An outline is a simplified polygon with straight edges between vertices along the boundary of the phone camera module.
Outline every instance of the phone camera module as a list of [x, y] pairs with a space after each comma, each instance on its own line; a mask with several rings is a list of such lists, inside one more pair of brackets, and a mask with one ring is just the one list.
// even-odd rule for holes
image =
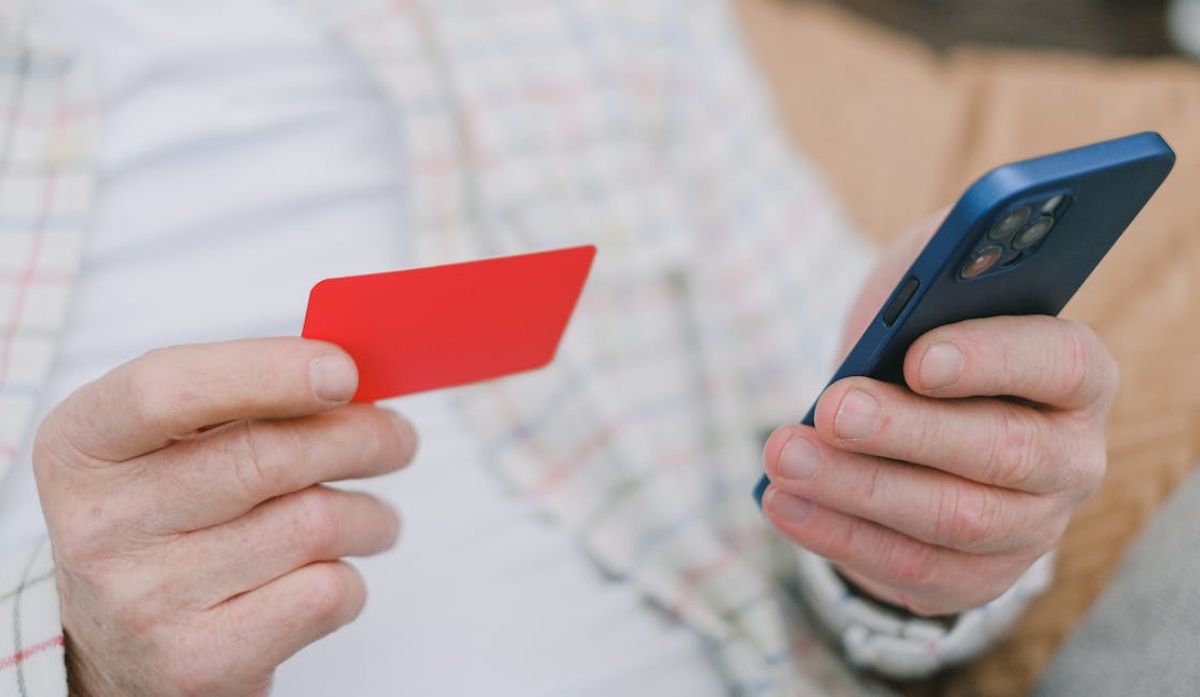
[[992, 228], [987, 235], [991, 241], [1000, 241], [1006, 239], [1025, 226], [1033, 212], [1032, 208], [1026, 204], [1013, 209], [1003, 216]]
[[1017, 250], [1025, 250], [1041, 242], [1051, 230], [1055, 223], [1055, 218], [1046, 214], [1035, 219], [1017, 234], [1013, 241], [1013, 248]]
[[1066, 194], [1060, 194], [1047, 200], [1041, 207], [1041, 213], [1048, 215], [1054, 215], [1058, 210], [1066, 198]]
[[960, 272], [961, 278], [966, 279], [976, 278], [991, 269], [1003, 256], [1003, 248], [997, 245], [990, 245], [976, 252], [964, 265]]

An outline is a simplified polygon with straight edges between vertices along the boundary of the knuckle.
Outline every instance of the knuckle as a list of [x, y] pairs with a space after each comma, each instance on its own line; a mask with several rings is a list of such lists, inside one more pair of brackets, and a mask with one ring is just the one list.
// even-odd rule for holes
[[297, 536], [300, 547], [308, 552], [312, 559], [328, 559], [333, 557], [339, 535], [340, 522], [337, 508], [328, 491], [313, 487], [302, 492], [297, 497], [298, 512], [293, 527], [293, 534]]
[[147, 429], [169, 436], [184, 437], [182, 423], [186, 422], [183, 416], [185, 403], [196, 398], [185, 390], [174, 390], [176, 381], [164, 368], [164, 349], [156, 349], [145, 354], [121, 371], [122, 388], [128, 401], [128, 406]]
[[1024, 489], [1035, 475], [1038, 461], [1041, 428], [1036, 416], [1020, 408], [1014, 406], [1002, 410], [987, 456], [985, 471], [990, 481], [1007, 488]]
[[32, 454], [33, 472], [39, 484], [57, 484], [64, 468], [72, 465], [89, 464], [103, 461], [80, 443], [81, 436], [95, 433], [96, 426], [88, 407], [87, 391], [97, 389], [93, 383], [76, 390], [50, 411], [38, 426], [34, 434]]
[[903, 588], [924, 588], [930, 585], [936, 575], [936, 554], [934, 548], [925, 544], [903, 545], [892, 543], [882, 554], [882, 566], [883, 582]]
[[251, 500], [260, 501], [286, 491], [288, 468], [279, 465], [284, 462], [293, 462], [300, 452], [293, 438], [280, 437], [284, 430], [262, 422], [243, 421], [238, 424], [237, 435], [231, 446], [231, 468], [244, 495]]
[[968, 552], [984, 549], [991, 545], [998, 528], [1000, 502], [998, 493], [987, 487], [951, 487], [943, 490], [938, 503], [935, 527], [937, 540], [946, 546]]

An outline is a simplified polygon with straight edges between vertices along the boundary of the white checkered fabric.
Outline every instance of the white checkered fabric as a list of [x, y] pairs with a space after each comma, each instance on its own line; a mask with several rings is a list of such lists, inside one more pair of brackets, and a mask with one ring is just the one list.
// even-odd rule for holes
[[[0, 3], [0, 478], [5, 474], [29, 428], [39, 389], [48, 375], [58, 334], [66, 312], [71, 284], [80, 259], [87, 218], [92, 206], [95, 175], [89, 147], [93, 139], [94, 101], [88, 69], [29, 7], [16, 3]], [[63, 641], [50, 545], [44, 541], [28, 551], [0, 561], [0, 695], [66, 696]]]

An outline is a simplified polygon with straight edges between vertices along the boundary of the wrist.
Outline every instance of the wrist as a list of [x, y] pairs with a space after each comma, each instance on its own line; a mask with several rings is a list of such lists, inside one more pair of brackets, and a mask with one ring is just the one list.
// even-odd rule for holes
[[1012, 628], [1030, 602], [1048, 587], [1053, 575], [1054, 552], [1044, 555], [1028, 569], [1009, 590], [992, 602], [950, 617], [923, 618], [880, 601], [846, 583], [829, 562], [807, 550], [801, 550], [799, 562], [801, 584], [807, 604], [824, 630], [842, 651], [850, 663], [895, 679], [913, 679], [927, 676], [951, 665], [961, 663], [981, 654]]

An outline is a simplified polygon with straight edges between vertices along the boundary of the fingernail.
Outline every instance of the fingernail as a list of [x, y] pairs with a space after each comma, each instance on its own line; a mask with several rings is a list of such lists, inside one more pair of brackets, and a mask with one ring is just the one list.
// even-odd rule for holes
[[801, 437], [794, 437], [786, 443], [779, 456], [779, 465], [780, 471], [784, 478], [798, 481], [809, 480], [815, 475], [819, 462], [819, 452], [808, 439]]
[[926, 390], [935, 390], [950, 386], [957, 382], [961, 378], [964, 371], [965, 363], [962, 351], [953, 343], [935, 343], [927, 349], [922, 360], [919, 373], [922, 388]]
[[800, 523], [808, 518], [812, 510], [812, 502], [778, 491], [772, 491], [771, 508], [777, 518], [787, 522], [795, 524]]
[[859, 389], [852, 389], [844, 396], [835, 418], [834, 430], [837, 437], [843, 440], [860, 440], [869, 437], [876, 429], [880, 418], [881, 410], [880, 404], [874, 396]]
[[344, 354], [329, 354], [313, 359], [310, 364], [310, 377], [312, 390], [319, 399], [334, 402], [344, 402], [352, 398], [357, 388], [357, 370], [352, 361]]

